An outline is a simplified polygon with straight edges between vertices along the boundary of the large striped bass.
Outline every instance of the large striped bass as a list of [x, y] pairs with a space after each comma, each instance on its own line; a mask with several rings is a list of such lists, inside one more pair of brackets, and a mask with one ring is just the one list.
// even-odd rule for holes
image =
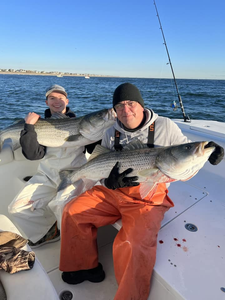
[[109, 150], [99, 145], [97, 145], [88, 162], [80, 168], [59, 171], [62, 180], [58, 188], [60, 190], [71, 184], [77, 185], [75, 184], [81, 179], [87, 182], [86, 188], [90, 188], [97, 182], [103, 178], [107, 178], [117, 161], [120, 163], [120, 172], [122, 172], [129, 168], [133, 168], [133, 172], [127, 176], [138, 176], [138, 182], [140, 182], [140, 194], [143, 200], [149, 192], [159, 183], [163, 182], [167, 183], [179, 180], [185, 181], [194, 176], [203, 166], [216, 147], [207, 147], [208, 142], [195, 142], [165, 147], [148, 148], [147, 146], [136, 140], [125, 146], [122, 151], [118, 152]]
[[[116, 116], [114, 109], [104, 109], [83, 116], [78, 118], [70, 118], [66, 117], [62, 118], [62, 115], [60, 118], [40, 119], [37, 122], [34, 126], [39, 144], [49, 147], [66, 147], [83, 146], [94, 142], [102, 139], [103, 133], [110, 127], [114, 124]], [[17, 149], [20, 146], [19, 141], [21, 129], [22, 131], [25, 123], [24, 118], [18, 122], [11, 125], [0, 132], [0, 150], [2, 147], [2, 145], [5, 139], [11, 138], [13, 143], [13, 150]]]

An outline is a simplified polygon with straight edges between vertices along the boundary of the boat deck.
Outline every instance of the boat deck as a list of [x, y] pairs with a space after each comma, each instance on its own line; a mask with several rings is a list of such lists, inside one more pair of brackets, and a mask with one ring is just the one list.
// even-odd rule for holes
[[[202, 170], [189, 181], [172, 183], [169, 188], [169, 194], [175, 204], [165, 215], [158, 238], [157, 258], [152, 278], [150, 294], [148, 300], [177, 300], [184, 299], [197, 300], [201, 299], [208, 300], [216, 299], [221, 300], [225, 299], [225, 205], [224, 197], [225, 191], [225, 159], [218, 166], [212, 166], [207, 162]], [[68, 285], [61, 280], [61, 273], [58, 269], [60, 248], [60, 242], [45, 245], [35, 250], [36, 256], [43, 266], [55, 288], [58, 295], [62, 298], [62, 293], [68, 291], [72, 293], [73, 299], [82, 300], [94, 299], [105, 300], [113, 300], [117, 287], [113, 269], [112, 244], [115, 236], [121, 225], [121, 220], [115, 224], [100, 228], [98, 234], [99, 260], [103, 265], [107, 277], [103, 282], [95, 284], [88, 282], [77, 285]], [[216, 122], [194, 121], [187, 123], [176, 121], [183, 131], [191, 140], [212, 140], [225, 148], [225, 124]], [[17, 174], [13, 166], [5, 168], [0, 168], [0, 175], [3, 180], [0, 184], [2, 208], [1, 213], [7, 215], [7, 205], [20, 187], [23, 174]], [[10, 198], [5, 190], [11, 186], [6, 182], [7, 172], [12, 172], [14, 169], [15, 177], [13, 181], [13, 186], [18, 186], [13, 190], [9, 190]], [[33, 270], [26, 272], [30, 282]], [[17, 168], [23, 161], [17, 160]], [[7, 275], [0, 271], [0, 277]], [[0, 224], [2, 230], [4, 224]], [[28, 299], [32, 299], [29, 295]]]

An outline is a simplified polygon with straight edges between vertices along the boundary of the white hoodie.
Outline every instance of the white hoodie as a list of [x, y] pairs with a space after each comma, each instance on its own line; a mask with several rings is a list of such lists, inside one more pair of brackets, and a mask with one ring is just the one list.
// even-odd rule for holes
[[191, 141], [185, 136], [184, 136], [180, 129], [171, 119], [164, 117], [158, 116], [153, 110], [145, 108], [146, 120], [145, 124], [141, 128], [134, 132], [129, 132], [124, 129], [122, 124], [119, 120], [110, 128], [106, 132], [103, 137], [102, 142], [102, 146], [106, 147], [106, 148], [114, 150], [115, 138], [115, 130], [117, 130], [121, 133], [120, 138], [120, 144], [123, 145], [128, 144], [132, 139], [137, 138], [143, 143], [146, 144], [148, 143], [148, 138], [149, 126], [155, 121], [154, 146], [156, 147], [163, 146], [167, 146], [179, 144], [183, 144]]

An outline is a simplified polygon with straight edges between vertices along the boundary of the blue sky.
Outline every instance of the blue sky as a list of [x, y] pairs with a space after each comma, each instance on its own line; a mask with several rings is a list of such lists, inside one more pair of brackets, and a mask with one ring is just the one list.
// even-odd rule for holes
[[[157, 17], [153, 0], [54, 0], [1, 0], [0, 4], [1, 18], [0, 34], [1, 38], [0, 59], [0, 68], [6, 68], [69, 72], [131, 77], [162, 78], [171, 78], [172, 76]], [[155, 0], [158, 10], [165, 36], [176, 78], [215, 79], [225, 79], [225, 23], [224, 19], [225, 5], [225, 0]]]

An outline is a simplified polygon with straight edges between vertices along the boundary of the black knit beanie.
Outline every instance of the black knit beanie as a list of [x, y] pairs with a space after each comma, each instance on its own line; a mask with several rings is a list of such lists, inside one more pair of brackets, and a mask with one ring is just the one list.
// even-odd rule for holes
[[123, 83], [116, 88], [113, 95], [113, 107], [115, 107], [115, 105], [123, 101], [128, 100], [138, 102], [143, 108], [144, 106], [144, 101], [138, 88], [134, 85], [130, 83]]

